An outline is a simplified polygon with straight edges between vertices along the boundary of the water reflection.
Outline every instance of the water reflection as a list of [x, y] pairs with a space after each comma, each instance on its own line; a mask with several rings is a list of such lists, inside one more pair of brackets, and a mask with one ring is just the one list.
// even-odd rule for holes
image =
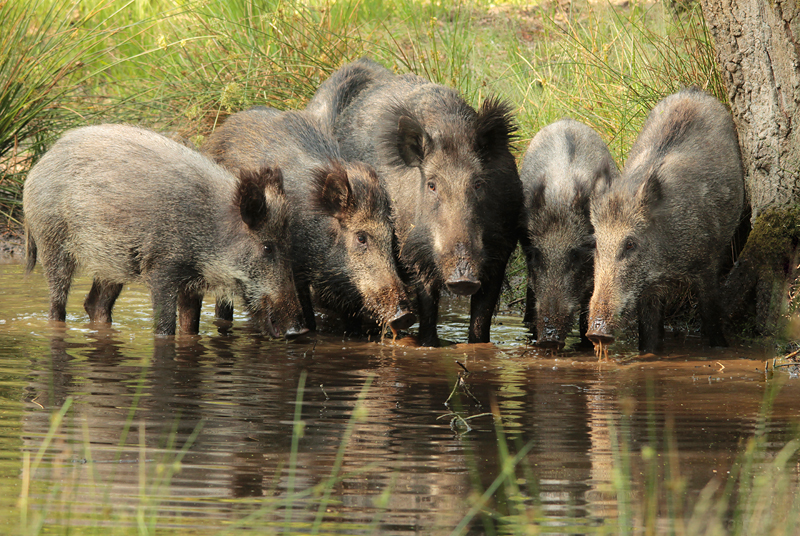
[[[518, 472], [523, 503], [541, 505], [539, 523], [550, 533], [582, 533], [585, 529], [558, 528], [565, 517], [591, 526], [617, 516], [621, 504], [614, 489], [615, 435], [627, 436], [633, 457], [631, 495], [643, 494], [645, 472], [639, 454], [648, 443], [656, 448], [665, 471], [667, 440], [675, 439], [680, 470], [690, 493], [696, 496], [710, 480], [726, 476], [743, 438], [752, 436], [768, 385], [761, 354], [747, 350], [711, 351], [682, 344], [661, 360], [597, 360], [590, 354], [539, 355], [514, 339], [524, 340], [523, 328], [510, 317], [503, 318], [508, 337], [500, 344], [456, 345], [439, 349], [420, 349], [326, 335], [306, 336], [290, 343], [257, 337], [242, 318], [229, 336], [217, 334], [210, 312], [205, 310], [199, 337], [154, 338], [150, 333], [144, 289], [129, 288], [121, 295], [114, 327], [102, 330], [83, 324], [77, 290], [67, 324], [53, 327], [46, 320], [47, 302], [43, 282], [22, 277], [20, 266], [0, 266], [0, 369], [11, 381], [0, 389], [0, 454], [19, 468], [2, 476], [4, 484], [20, 480], [21, 452], [36, 454], [45, 440], [53, 413], [70, 399], [73, 405], [38, 470], [33, 494], [43, 505], [54, 486], [66, 491], [70, 515], [107, 508], [117, 517], [143, 507], [140, 495], [166, 526], [219, 527], [252, 513], [252, 509], [321, 483], [333, 472], [340, 446], [351, 430], [341, 464], [344, 477], [335, 483], [325, 523], [367, 533], [375, 526], [380, 534], [448, 534], [471, 507], [475, 490], [489, 487], [501, 471], [497, 431], [491, 414], [469, 419], [470, 431], [452, 424], [454, 412], [464, 417], [498, 412], [511, 452], [529, 448]], [[800, 404], [800, 383], [788, 381], [775, 401], [770, 427], [776, 452], [792, 434]], [[306, 384], [302, 394], [302, 435], [293, 455], [292, 438], [296, 396], [301, 377]], [[291, 500], [293, 520], [312, 523], [317, 508], [303, 509], [309, 497]], [[262, 515], [278, 524], [286, 517], [285, 503]], [[501, 489], [490, 507], [502, 513], [506, 498]], [[354, 409], [361, 403], [364, 417], [351, 425]], [[445, 311], [450, 319], [459, 314], [455, 304]], [[471, 531], [481, 533], [480, 522]]]

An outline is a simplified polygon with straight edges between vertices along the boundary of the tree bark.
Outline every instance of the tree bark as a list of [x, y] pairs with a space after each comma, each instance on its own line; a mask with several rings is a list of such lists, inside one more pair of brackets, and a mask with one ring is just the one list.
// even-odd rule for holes
[[723, 293], [728, 305], [728, 317], [736, 319], [749, 318], [745, 323], [754, 327], [756, 332], [766, 335], [787, 335], [795, 339], [800, 333], [785, 333], [788, 290], [798, 277], [798, 244], [800, 240], [800, 179], [800, 2], [796, 0], [701, 0], [704, 16], [715, 42], [717, 59], [720, 66], [740, 144], [753, 229], [736, 264], [725, 282]]
[[702, 0], [703, 12], [716, 44], [716, 53], [728, 94], [732, 114], [738, 131], [753, 222], [766, 208], [797, 203], [800, 197], [800, 53], [800, 10], [797, 0]]

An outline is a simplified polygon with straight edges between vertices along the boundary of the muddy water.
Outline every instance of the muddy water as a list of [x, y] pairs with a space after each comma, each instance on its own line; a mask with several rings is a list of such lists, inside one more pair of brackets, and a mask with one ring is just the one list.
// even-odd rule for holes
[[[78, 279], [71, 295], [66, 326], [49, 324], [46, 284], [39, 269], [26, 278], [20, 265], [0, 265], [0, 533], [20, 522], [18, 497], [29, 496], [30, 512], [46, 512], [50, 524], [93, 515], [130, 524], [142, 519], [164, 532], [178, 528], [206, 534], [232, 526], [282, 527], [288, 521], [299, 532], [310, 531], [319, 498], [298, 495], [330, 476], [342, 445], [341, 471], [330, 495], [338, 500], [325, 508], [324, 531], [345, 534], [449, 534], [469, 511], [477, 489], [489, 487], [499, 471], [498, 430], [491, 415], [472, 416], [497, 412], [510, 450], [529, 448], [517, 473], [526, 504], [539, 505], [539, 529], [548, 534], [580, 533], [618, 517], [625, 496], [614, 493], [615, 436], [624, 435], [633, 454], [629, 497], [634, 505], [645, 487], [640, 452], [649, 443], [657, 449], [661, 472], [679, 469], [691, 498], [712, 481], [723, 482], [744, 440], [755, 434], [760, 407], [770, 386], [781, 385], [769, 419], [770, 451], [777, 452], [793, 435], [800, 416], [800, 381], [783, 372], [764, 374], [765, 351], [741, 347], [724, 350], [702, 349], [693, 338], [670, 341], [669, 354], [659, 359], [635, 358], [618, 344], [607, 361], [598, 362], [591, 351], [544, 355], [527, 346], [519, 317], [499, 315], [492, 332], [494, 344], [418, 349], [399, 341], [371, 342], [319, 334], [288, 343], [255, 338], [244, 317], [237, 314], [233, 334], [220, 336], [212, 320], [212, 304], [205, 305], [200, 336], [153, 339], [149, 298], [143, 287], [126, 287], [116, 306], [114, 326], [101, 331], [87, 324], [81, 305], [90, 281]], [[465, 303], [455, 300], [444, 305], [441, 335], [457, 343], [466, 339]], [[300, 382], [304, 385], [299, 413], [304, 425], [293, 449], [293, 424]], [[70, 403], [61, 425], [51, 428], [53, 413]], [[26, 457], [40, 464], [34, 474], [27, 468]], [[503, 501], [498, 495], [491, 507], [502, 513]], [[671, 459], [664, 450], [670, 441], [677, 448]], [[479, 521], [471, 532], [482, 533]]]

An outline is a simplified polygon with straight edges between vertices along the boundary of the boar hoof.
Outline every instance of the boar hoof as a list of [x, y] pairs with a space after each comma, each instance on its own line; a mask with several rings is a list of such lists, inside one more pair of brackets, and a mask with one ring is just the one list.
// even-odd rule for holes
[[461, 279], [449, 280], [446, 282], [446, 286], [449, 291], [455, 294], [465, 296], [470, 296], [476, 293], [480, 289], [481, 285], [480, 281], [473, 279], [463, 278]]
[[408, 328], [416, 322], [416, 318], [414, 314], [408, 311], [403, 310], [398, 308], [398, 310], [395, 317], [389, 321], [389, 325], [393, 332], [406, 329]]

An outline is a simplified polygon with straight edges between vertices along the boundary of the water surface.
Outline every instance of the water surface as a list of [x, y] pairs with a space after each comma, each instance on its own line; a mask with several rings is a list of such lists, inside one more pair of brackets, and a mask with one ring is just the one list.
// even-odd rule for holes
[[[466, 300], [454, 299], [443, 305], [441, 335], [457, 344], [438, 349], [415, 348], [407, 340], [374, 342], [320, 333], [286, 343], [257, 337], [238, 311], [231, 335], [219, 334], [213, 322], [213, 305], [206, 299], [199, 336], [153, 337], [149, 296], [142, 286], [126, 286], [115, 308], [115, 324], [102, 330], [88, 324], [81, 304], [91, 282], [79, 278], [72, 289], [66, 324], [54, 325], [47, 320], [48, 301], [45, 281], [39, 269], [27, 277], [19, 264], [0, 265], [0, 532], [9, 532], [21, 522], [19, 497], [28, 497], [28, 519], [38, 513], [55, 525], [96, 518], [206, 534], [242, 525], [311, 532], [320, 498], [302, 494], [329, 477], [339, 463], [338, 478], [329, 493], [336, 500], [324, 508], [322, 532], [342, 534], [450, 534], [499, 473], [503, 441], [513, 453], [528, 448], [518, 471], [519, 500], [530, 506], [541, 533], [582, 534], [607, 524], [644, 494], [645, 477], [641, 454], [646, 445], [654, 446], [661, 473], [679, 470], [691, 498], [710, 483], [724, 482], [744, 441], [756, 433], [766, 392], [779, 383], [781, 387], [768, 414], [769, 452], [778, 452], [795, 433], [800, 405], [800, 382], [785, 372], [764, 373], [768, 352], [739, 345], [725, 350], [703, 348], [695, 337], [670, 339], [665, 357], [636, 357], [618, 344], [607, 361], [598, 361], [591, 351], [543, 354], [528, 345], [519, 316], [498, 314], [491, 344], [466, 345]], [[613, 476], [621, 439], [632, 455], [625, 498]], [[498, 494], [487, 507], [501, 514], [506, 496]], [[70, 405], [59, 427], [52, 426], [53, 414]], [[467, 526], [472, 534], [484, 532], [479, 517]], [[296, 409], [303, 425], [293, 444]]]

